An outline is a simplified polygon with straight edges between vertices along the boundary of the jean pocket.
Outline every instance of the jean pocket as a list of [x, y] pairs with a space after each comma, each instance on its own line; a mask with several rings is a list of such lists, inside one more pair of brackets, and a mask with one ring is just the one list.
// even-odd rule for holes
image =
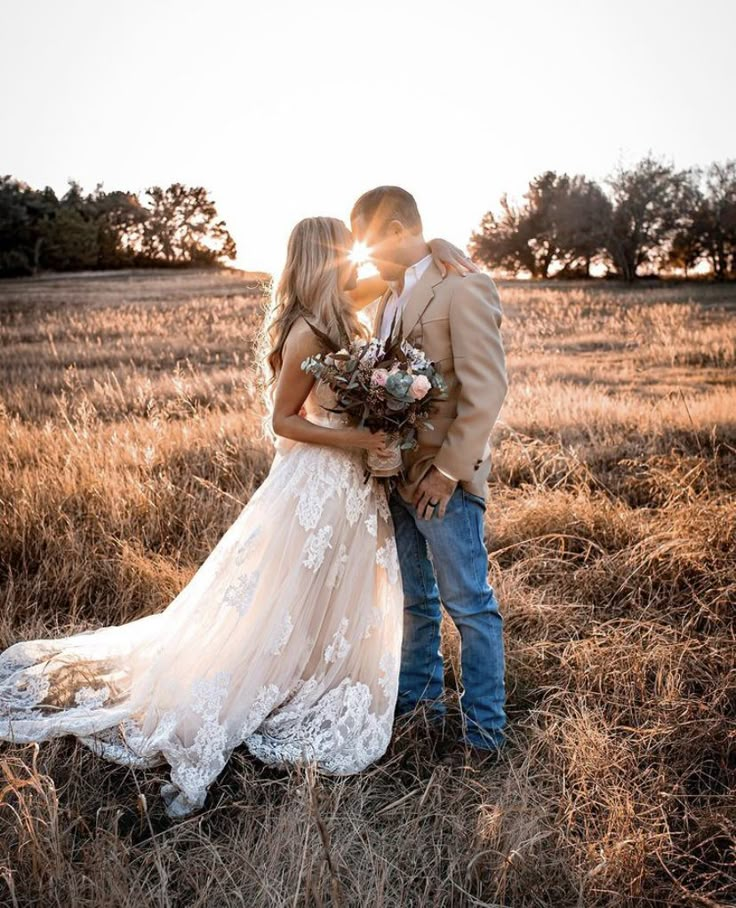
[[478, 504], [485, 510], [486, 510], [487, 505], [486, 501], [482, 497], [469, 492], [465, 489], [461, 487], [462, 488], [463, 496], [467, 499]]

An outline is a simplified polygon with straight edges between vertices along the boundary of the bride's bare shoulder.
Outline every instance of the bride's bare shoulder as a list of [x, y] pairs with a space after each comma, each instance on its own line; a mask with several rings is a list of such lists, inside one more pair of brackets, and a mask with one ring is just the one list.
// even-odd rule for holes
[[324, 346], [307, 322], [304, 317], [300, 316], [293, 323], [284, 342], [284, 354], [304, 358], [324, 351]]

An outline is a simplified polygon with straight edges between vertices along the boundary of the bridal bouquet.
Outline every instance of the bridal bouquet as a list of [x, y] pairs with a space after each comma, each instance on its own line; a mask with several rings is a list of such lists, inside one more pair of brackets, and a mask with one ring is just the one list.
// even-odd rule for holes
[[339, 350], [327, 336], [310, 324], [312, 329], [328, 347], [329, 352], [309, 357], [302, 362], [301, 368], [326, 384], [335, 393], [336, 405], [329, 411], [345, 414], [352, 425], [388, 433], [390, 456], [382, 457], [373, 451], [367, 454], [367, 470], [376, 477], [392, 476], [400, 472], [402, 450], [416, 448], [417, 429], [432, 428], [429, 418], [435, 400], [446, 398], [447, 388], [445, 380], [421, 349], [393, 336], [385, 343], [376, 338], [348, 340]]

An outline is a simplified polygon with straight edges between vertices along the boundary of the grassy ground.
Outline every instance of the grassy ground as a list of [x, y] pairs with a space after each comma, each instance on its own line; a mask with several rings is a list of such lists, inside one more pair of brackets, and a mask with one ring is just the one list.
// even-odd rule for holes
[[[390, 754], [362, 776], [339, 780], [297, 769], [287, 775], [264, 768], [239, 750], [213, 788], [205, 812], [177, 824], [167, 821], [157, 796], [162, 773], [127, 770], [102, 761], [68, 737], [41, 745], [0, 747], [0, 903], [9, 905], [142, 906], [583, 906], [736, 904], [734, 603], [736, 594], [736, 288], [683, 284], [632, 290], [613, 286], [502, 284], [511, 390], [499, 424], [487, 522], [489, 570], [506, 618], [511, 747], [495, 767], [435, 761], [421, 718], [398, 725]], [[0, 282], [0, 644], [117, 623], [163, 608], [194, 572], [267, 472], [272, 452], [258, 433], [259, 410], [252, 377], [252, 339], [261, 311], [251, 283], [239, 274], [155, 274]], [[447, 682], [455, 687], [458, 641], [447, 627]]]

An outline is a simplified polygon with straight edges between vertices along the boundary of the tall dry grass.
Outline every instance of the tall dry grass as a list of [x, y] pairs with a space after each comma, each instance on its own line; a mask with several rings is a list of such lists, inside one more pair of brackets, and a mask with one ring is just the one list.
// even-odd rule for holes
[[[303, 768], [279, 774], [238, 750], [213, 789], [205, 812], [177, 824], [167, 821], [158, 798], [159, 771], [133, 771], [105, 763], [70, 739], [0, 749], [0, 903], [11, 905], [145, 906], [516, 906], [723, 905], [736, 903], [734, 603], [736, 599], [736, 299], [727, 288], [681, 285], [635, 290], [579, 284], [501, 286], [512, 387], [497, 434], [487, 525], [491, 576], [505, 613], [511, 745], [496, 765], [479, 768], [470, 760], [439, 761], [421, 716], [398, 723], [391, 751], [358, 778], [334, 779]], [[152, 275], [0, 283], [0, 645], [128, 620], [165, 606], [192, 574], [267, 472], [272, 452], [257, 432], [259, 412], [252, 376], [252, 341], [260, 310], [251, 285], [237, 275]], [[457, 727], [457, 639], [446, 627], [450, 730]]]

